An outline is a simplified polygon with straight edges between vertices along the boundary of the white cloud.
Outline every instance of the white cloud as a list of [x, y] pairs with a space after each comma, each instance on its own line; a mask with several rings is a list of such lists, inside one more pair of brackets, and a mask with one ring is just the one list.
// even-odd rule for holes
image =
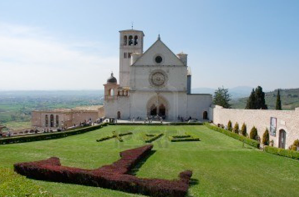
[[[106, 79], [112, 70], [118, 70], [118, 60], [117, 56], [105, 57], [95, 53], [99, 51], [85, 52], [106, 46], [88, 41], [80, 43], [76, 42], [72, 43], [58, 41], [59, 39], [49, 35], [39, 28], [5, 24], [0, 23], [0, 90], [27, 90], [70, 89], [102, 89]], [[89, 50], [79, 49], [83, 46], [85, 49], [89, 47]]]

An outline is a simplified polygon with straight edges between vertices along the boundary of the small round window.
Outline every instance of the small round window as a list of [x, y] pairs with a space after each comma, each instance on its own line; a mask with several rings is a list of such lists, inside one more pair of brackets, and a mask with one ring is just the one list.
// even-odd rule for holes
[[157, 63], [161, 63], [163, 59], [162, 58], [161, 56], [156, 56], [155, 61]]

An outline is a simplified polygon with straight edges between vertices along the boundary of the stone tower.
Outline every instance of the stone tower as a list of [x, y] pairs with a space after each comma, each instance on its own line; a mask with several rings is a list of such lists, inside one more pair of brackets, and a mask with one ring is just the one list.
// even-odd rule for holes
[[130, 74], [131, 58], [132, 54], [142, 54], [143, 52], [143, 41], [144, 35], [143, 31], [141, 31], [132, 29], [130, 30], [124, 30], [120, 31], [120, 41], [119, 68], [119, 85], [122, 87], [129, 87], [130, 85]]

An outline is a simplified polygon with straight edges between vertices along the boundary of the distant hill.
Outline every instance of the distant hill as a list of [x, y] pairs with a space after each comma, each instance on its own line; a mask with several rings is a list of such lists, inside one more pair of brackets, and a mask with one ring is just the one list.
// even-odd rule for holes
[[[292, 110], [298, 107], [299, 107], [299, 88], [295, 88], [297, 89], [280, 89], [281, 98], [282, 104], [282, 109], [287, 110]], [[267, 104], [269, 109], [275, 109], [277, 93], [277, 90], [273, 90], [275, 91], [265, 92], [266, 96], [266, 104]], [[232, 108], [240, 109], [244, 109], [246, 105], [247, 100], [250, 93], [249, 93], [247, 97], [241, 98], [232, 102]]]

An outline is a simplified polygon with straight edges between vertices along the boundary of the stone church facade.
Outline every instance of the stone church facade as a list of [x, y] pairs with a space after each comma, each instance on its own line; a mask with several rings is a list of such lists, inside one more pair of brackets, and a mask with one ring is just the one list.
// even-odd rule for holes
[[157, 40], [147, 51], [143, 52], [143, 43], [144, 33], [140, 30], [128, 30], [120, 31], [119, 84], [112, 73], [111, 76], [104, 85], [105, 93], [104, 107], [106, 117], [110, 118], [127, 119], [140, 117], [142, 119], [159, 116], [167, 120], [174, 121], [181, 117], [185, 119], [190, 117], [197, 120], [209, 119], [208, 111], [212, 103], [212, 95], [208, 94], [191, 94], [191, 74], [190, 69], [187, 64], [187, 54], [181, 53], [176, 55], [164, 44], [159, 36]]

